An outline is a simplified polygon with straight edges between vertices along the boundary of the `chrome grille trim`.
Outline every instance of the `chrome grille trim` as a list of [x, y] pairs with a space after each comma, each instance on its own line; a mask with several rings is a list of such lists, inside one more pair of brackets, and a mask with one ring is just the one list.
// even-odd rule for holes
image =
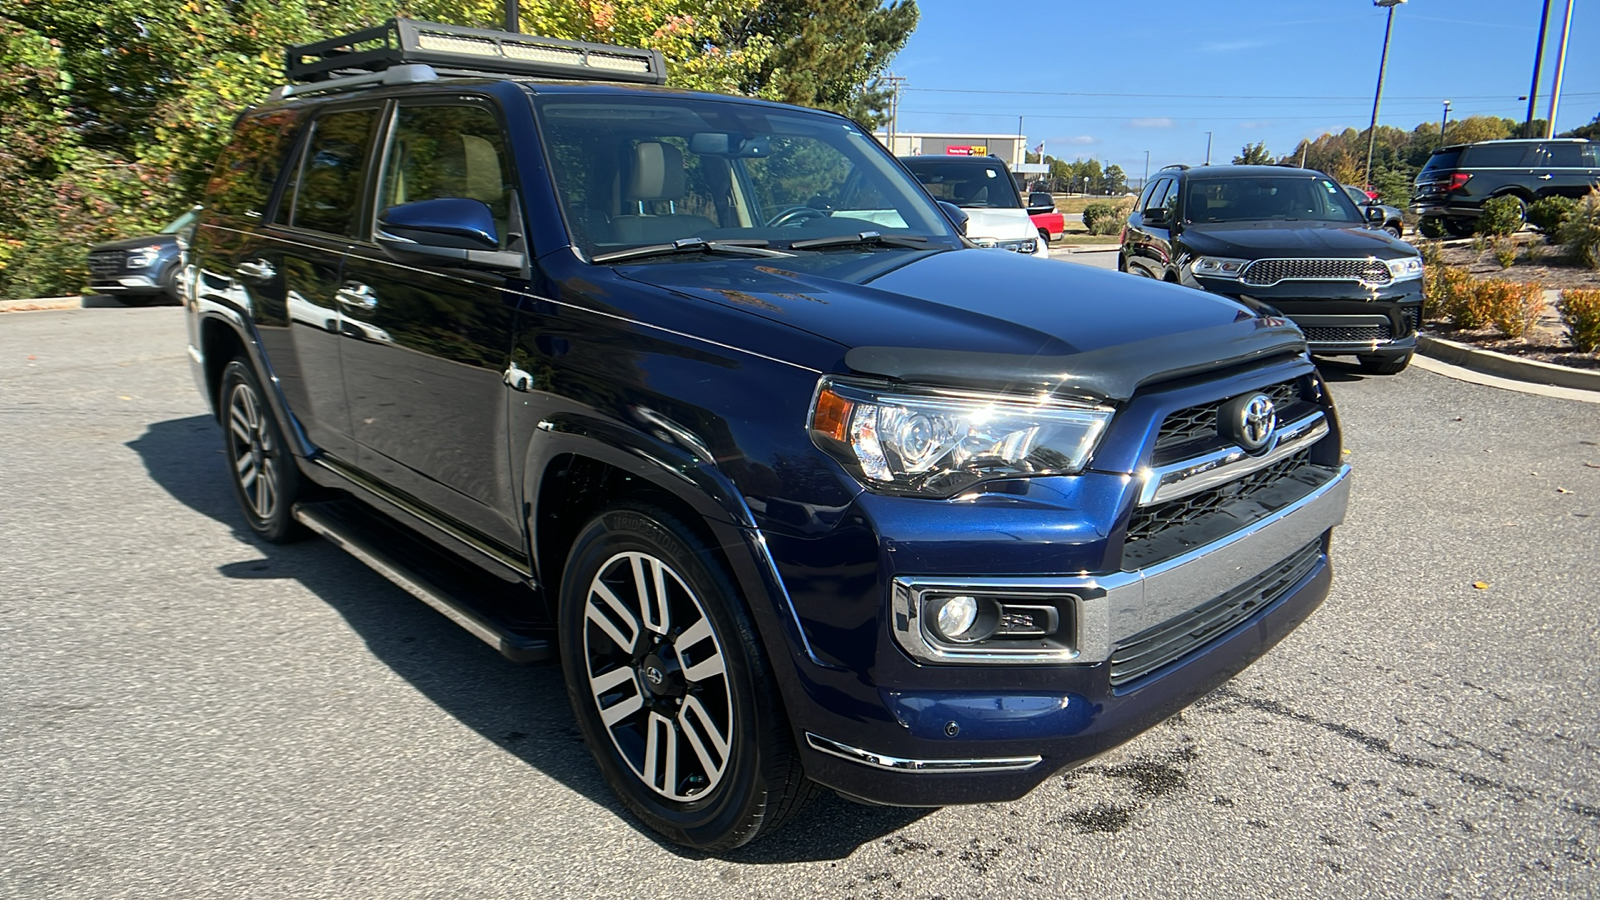
[[1247, 265], [1241, 276], [1242, 283], [1254, 286], [1271, 286], [1287, 280], [1308, 281], [1354, 281], [1371, 285], [1383, 285], [1391, 282], [1393, 277], [1386, 263], [1374, 258], [1274, 258], [1256, 260]]
[[1138, 502], [1142, 507], [1178, 499], [1245, 476], [1270, 466], [1314, 444], [1329, 432], [1325, 416], [1319, 411], [1280, 428], [1269, 450], [1257, 457], [1236, 446], [1230, 446], [1209, 454], [1147, 471]]

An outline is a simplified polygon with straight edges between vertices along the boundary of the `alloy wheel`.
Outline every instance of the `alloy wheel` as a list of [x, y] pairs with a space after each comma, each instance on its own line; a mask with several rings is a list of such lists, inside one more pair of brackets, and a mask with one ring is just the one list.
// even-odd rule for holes
[[603, 726], [621, 758], [639, 780], [661, 797], [678, 802], [694, 801], [716, 787], [728, 769], [735, 736], [733, 700], [723, 648], [701, 599], [666, 561], [647, 553], [632, 551], [614, 554], [602, 564], [588, 586], [584, 609], [583, 648], [589, 691]]
[[230, 396], [228, 419], [230, 454], [234, 467], [234, 474], [246, 502], [255, 516], [262, 520], [270, 520], [276, 511], [279, 500], [279, 451], [258, 395], [247, 383], [237, 383]]

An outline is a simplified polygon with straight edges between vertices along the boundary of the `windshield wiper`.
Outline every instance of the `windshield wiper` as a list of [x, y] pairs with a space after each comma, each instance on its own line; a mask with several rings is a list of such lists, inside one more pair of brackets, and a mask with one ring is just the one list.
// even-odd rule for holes
[[794, 250], [816, 249], [864, 245], [879, 245], [918, 249], [925, 249], [928, 243], [928, 238], [911, 236], [885, 235], [875, 231], [867, 231], [857, 234], [840, 235], [792, 241], [789, 245], [789, 249]]
[[787, 257], [791, 255], [780, 251], [764, 249], [770, 242], [760, 239], [744, 239], [728, 241], [708, 241], [698, 238], [685, 238], [668, 243], [648, 245], [605, 253], [592, 257], [590, 261], [596, 264], [624, 260], [688, 253], [723, 253], [742, 256], [769, 257]]

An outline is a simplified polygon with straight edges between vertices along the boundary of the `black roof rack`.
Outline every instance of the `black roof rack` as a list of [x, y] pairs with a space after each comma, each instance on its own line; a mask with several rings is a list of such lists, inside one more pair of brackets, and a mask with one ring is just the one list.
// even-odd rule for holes
[[667, 76], [663, 56], [659, 51], [579, 42], [514, 33], [394, 18], [381, 25], [313, 43], [288, 47], [286, 53], [286, 71], [290, 81], [313, 82], [380, 72], [397, 66], [432, 65], [440, 74], [513, 75], [558, 79], [595, 80], [664, 85]]
[[1191, 167], [1186, 164], [1171, 164], [1160, 167], [1162, 171], [1169, 169], [1187, 170]]

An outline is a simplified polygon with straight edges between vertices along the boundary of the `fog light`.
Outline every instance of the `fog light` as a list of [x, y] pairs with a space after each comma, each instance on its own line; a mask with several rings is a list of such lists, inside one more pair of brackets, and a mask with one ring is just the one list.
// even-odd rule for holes
[[994, 635], [999, 623], [999, 609], [992, 600], [968, 595], [956, 595], [931, 598], [925, 608], [929, 611], [932, 637], [940, 641], [965, 644], [986, 640]]
[[970, 631], [976, 622], [978, 610], [977, 600], [969, 596], [956, 596], [946, 600], [939, 606], [936, 616], [936, 627], [941, 636], [953, 640], [961, 640], [963, 635]]

